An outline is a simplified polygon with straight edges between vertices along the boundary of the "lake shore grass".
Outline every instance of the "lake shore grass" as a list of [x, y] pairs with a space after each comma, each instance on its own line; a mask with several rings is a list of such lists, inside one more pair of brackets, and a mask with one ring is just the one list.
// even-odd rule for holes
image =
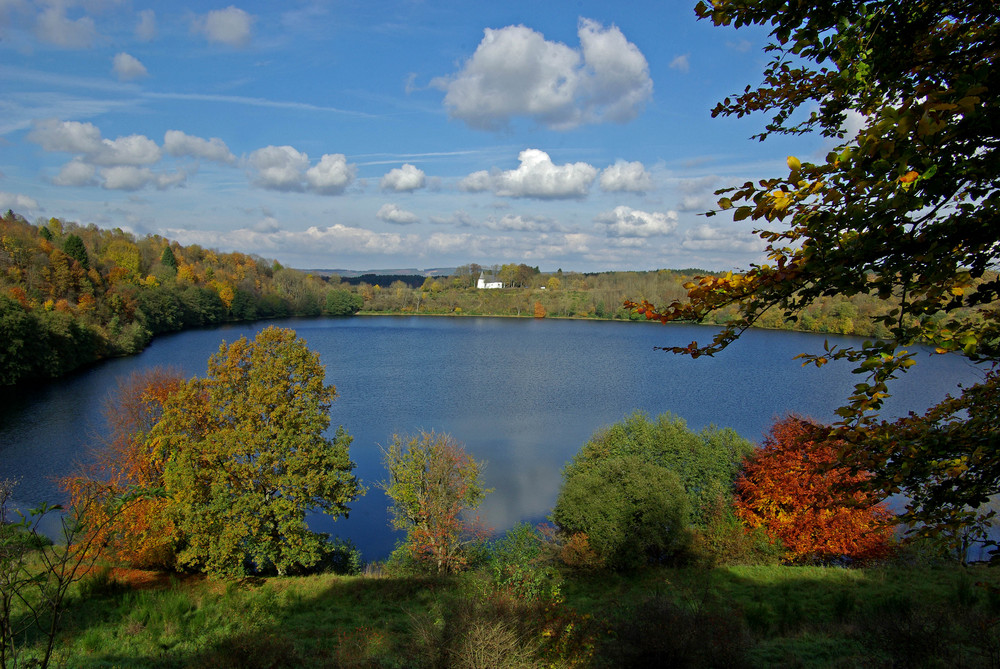
[[378, 570], [359, 576], [322, 575], [264, 578], [229, 584], [198, 577], [115, 569], [97, 570], [81, 580], [66, 610], [56, 656], [61, 665], [72, 667], [229, 667], [644, 666], [844, 667], [909, 666], [996, 667], [1000, 641], [1000, 571], [983, 566], [932, 567], [887, 566], [858, 569], [783, 566], [698, 568], [652, 568], [629, 574], [562, 572], [554, 596], [529, 601], [490, 587], [488, 574], [472, 572], [450, 577], [390, 576]]

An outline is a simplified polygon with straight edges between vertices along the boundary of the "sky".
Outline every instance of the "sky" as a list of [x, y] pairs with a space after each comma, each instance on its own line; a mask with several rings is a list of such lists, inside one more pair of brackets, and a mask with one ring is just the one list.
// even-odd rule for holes
[[752, 140], [767, 118], [711, 118], [714, 103], [761, 81], [767, 32], [759, 28], [719, 28], [695, 18], [692, 2], [430, 1], [145, 2], [124, 0], [0, 0], [0, 211], [11, 209], [34, 222], [52, 217], [227, 251], [249, 252], [296, 268], [383, 269], [524, 263], [548, 271], [646, 270], [660, 268], [744, 269], [764, 258], [750, 221], [734, 223], [729, 215], [705, 217], [718, 188], [787, 173], [786, 156], [814, 159], [831, 148], [815, 137]]

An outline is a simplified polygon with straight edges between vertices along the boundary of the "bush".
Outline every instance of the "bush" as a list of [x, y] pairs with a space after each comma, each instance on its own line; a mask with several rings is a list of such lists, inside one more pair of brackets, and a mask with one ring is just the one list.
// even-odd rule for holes
[[644, 413], [637, 411], [617, 423], [596, 433], [565, 468], [564, 476], [566, 480], [604, 460], [615, 457], [637, 456], [647, 463], [661, 466], [676, 474], [691, 500], [692, 519], [697, 523], [702, 522], [704, 510], [719, 494], [729, 494], [743, 458], [754, 451], [753, 443], [741, 437], [731, 428], [722, 429], [711, 426], [697, 433], [690, 430], [683, 419], [666, 413], [651, 421]]
[[661, 563], [669, 560], [686, 548], [689, 542], [690, 502], [678, 476], [662, 466], [651, 464], [638, 456], [632, 455], [601, 460], [566, 478], [551, 517], [564, 534], [586, 533], [590, 546], [607, 566], [617, 569], [635, 568], [650, 562]]

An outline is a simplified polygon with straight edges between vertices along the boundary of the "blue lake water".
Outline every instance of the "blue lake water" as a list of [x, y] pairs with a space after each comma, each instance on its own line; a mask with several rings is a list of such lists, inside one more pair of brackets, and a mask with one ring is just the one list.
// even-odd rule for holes
[[[333, 427], [342, 424], [354, 438], [350, 454], [369, 493], [354, 504], [349, 519], [311, 518], [312, 528], [354, 540], [368, 560], [386, 557], [398, 535], [389, 529], [386, 498], [376, 486], [384, 476], [379, 447], [395, 433], [425, 429], [451, 433], [478, 459], [487, 461], [485, 481], [494, 491], [479, 510], [487, 524], [501, 531], [520, 521], [543, 521], [556, 500], [562, 467], [595, 431], [637, 409], [655, 415], [669, 410], [697, 430], [711, 424], [731, 427], [747, 438], [757, 441], [775, 418], [792, 411], [829, 422], [860, 378], [836, 362], [817, 370], [793, 359], [798, 352], [821, 352], [824, 336], [788, 332], [751, 331], [716, 357], [695, 359], [654, 351], [654, 347], [709, 341], [714, 330], [698, 326], [543, 319], [400, 317], [379, 316], [338, 319], [298, 319], [186, 332], [158, 338], [138, 356], [112, 360], [41, 389], [5, 396], [0, 404], [0, 478], [21, 477], [15, 500], [21, 508], [61, 497], [55, 479], [71, 471], [74, 463], [87, 458], [88, 446], [102, 429], [101, 405], [118, 376], [146, 366], [175, 365], [188, 375], [204, 375], [208, 358], [225, 341], [251, 336], [270, 323], [295, 329], [320, 356], [339, 395], [332, 408]], [[925, 354], [895, 387], [883, 414], [892, 417], [922, 411], [982, 374], [961, 357]], [[831, 343], [857, 343], [856, 339], [830, 336]]]

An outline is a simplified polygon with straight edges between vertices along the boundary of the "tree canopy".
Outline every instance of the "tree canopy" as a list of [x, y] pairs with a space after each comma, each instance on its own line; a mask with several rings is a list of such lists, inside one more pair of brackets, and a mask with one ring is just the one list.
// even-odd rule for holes
[[[867, 483], [891, 492], [899, 489], [900, 457], [939, 461], [941, 440], [928, 439], [918, 451], [873, 447], [874, 433], [896, 430], [874, 418], [889, 393], [888, 381], [914, 363], [915, 353], [904, 348], [916, 342], [930, 342], [940, 354], [954, 351], [995, 364], [1000, 358], [1000, 280], [996, 271], [1000, 250], [1000, 67], [1000, 6], [993, 0], [950, 0], [928, 3], [894, 1], [785, 3], [779, 0], [698, 2], [695, 13], [720, 25], [769, 25], [771, 30], [763, 82], [717, 104], [712, 115], [740, 117], [760, 111], [771, 115], [760, 135], [817, 133], [837, 143], [823, 160], [813, 164], [788, 156], [788, 173], [720, 191], [719, 211], [730, 211], [735, 221], [758, 221], [757, 233], [766, 243], [767, 262], [741, 273], [704, 277], [687, 284], [688, 298], [657, 306], [643, 300], [627, 304], [648, 318], [662, 321], [701, 320], [718, 307], [736, 306], [738, 315], [709, 343], [667, 349], [696, 356], [717, 353], [773, 308], [794, 320], [804, 308], [825, 296], [866, 294], [898, 303], [878, 318], [887, 329], [884, 337], [855, 348], [828, 347], [823, 353], [802, 356], [819, 366], [832, 359], [848, 359], [867, 376], [839, 411], [838, 435], [846, 440], [844, 456], [856, 467], [876, 473]], [[984, 443], [997, 450], [996, 426], [976, 440], [952, 429], [947, 455], [966, 476], [928, 474], [908, 483], [938, 488], [936, 503], [973, 504], [1000, 490], [1000, 469], [995, 462], [972, 464]], [[937, 522], [930, 507], [910, 506], [906, 518], [913, 523]], [[943, 428], [932, 415], [920, 428], [926, 434]], [[853, 123], [862, 127], [854, 136], [845, 130]]]

